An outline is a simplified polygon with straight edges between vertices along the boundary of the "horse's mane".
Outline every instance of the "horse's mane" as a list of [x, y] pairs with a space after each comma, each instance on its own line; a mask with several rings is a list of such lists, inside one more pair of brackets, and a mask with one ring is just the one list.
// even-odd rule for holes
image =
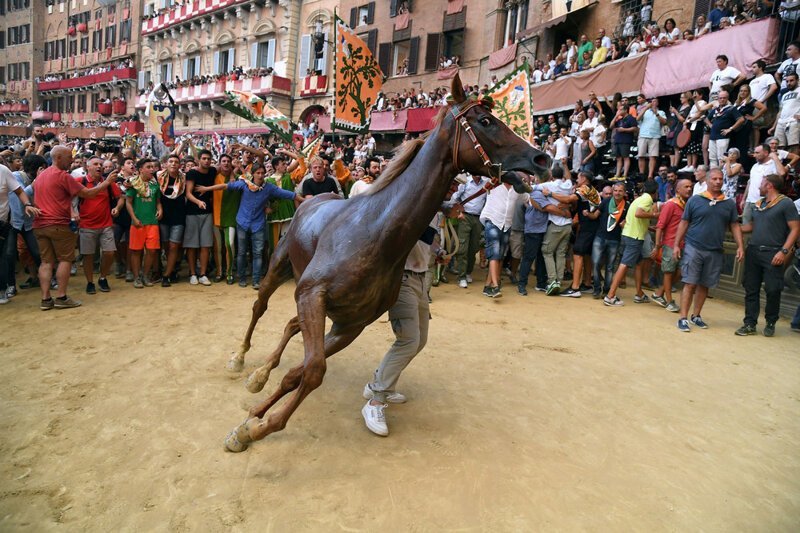
[[367, 194], [373, 194], [382, 190], [388, 186], [391, 182], [406, 170], [426, 141], [431, 132], [435, 130], [443, 121], [450, 106], [444, 106], [439, 111], [436, 116], [432, 121], [433, 126], [431, 130], [422, 135], [418, 138], [407, 141], [394, 150], [390, 164], [374, 183], [373, 186], [368, 188]]

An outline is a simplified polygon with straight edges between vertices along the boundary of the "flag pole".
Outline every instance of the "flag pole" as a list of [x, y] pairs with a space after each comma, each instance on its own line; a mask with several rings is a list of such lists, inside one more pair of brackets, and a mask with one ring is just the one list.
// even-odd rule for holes
[[333, 33], [334, 39], [333, 76], [332, 78], [334, 91], [334, 106], [332, 113], [330, 124], [331, 124], [332, 141], [335, 141], [336, 119], [335, 121], [337, 104], [336, 97], [336, 82], [337, 60], [338, 41], [337, 37], [338, 21], [337, 7], [334, 7], [334, 17], [333, 21], [334, 25], [334, 29]]

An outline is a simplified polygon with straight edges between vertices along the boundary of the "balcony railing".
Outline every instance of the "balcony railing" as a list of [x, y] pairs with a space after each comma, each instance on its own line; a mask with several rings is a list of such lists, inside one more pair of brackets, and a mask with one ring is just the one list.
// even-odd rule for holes
[[6, 136], [21, 137], [26, 137], [30, 135], [30, 127], [26, 126], [0, 126], [0, 135]]
[[49, 111], [32, 111], [31, 116], [32, 120], [49, 121], [53, 120], [53, 113]]
[[25, 103], [9, 103], [5, 104], [0, 104], [0, 115], [14, 115], [25, 114], [29, 113], [29, 104]]
[[98, 85], [107, 84], [122, 80], [136, 80], [137, 76], [137, 72], [135, 68], [125, 68], [121, 69], [115, 69], [106, 72], [73, 78], [69, 78], [61, 80], [38, 82], [37, 87], [40, 92], [49, 92], [90, 88]]
[[[268, 76], [249, 78], [233, 81], [220, 81], [192, 86], [173, 88], [170, 92], [176, 104], [185, 104], [204, 101], [226, 99], [225, 91], [235, 90], [260, 94], [273, 94], [290, 95], [291, 87], [291, 80], [273, 74]], [[148, 95], [144, 94], [138, 97], [136, 108], [142, 109], [146, 107]]]
[[301, 79], [301, 87], [299, 96], [302, 98], [326, 94], [328, 90], [328, 78], [324, 75], [315, 75], [311, 76], [307, 76]]
[[235, 5], [249, 2], [251, 0], [197, 0], [180, 6], [176, 6], [163, 12], [155, 17], [148, 19], [142, 20], [142, 35], [146, 35], [166, 29], [176, 24], [186, 22], [196, 17], [206, 15]]

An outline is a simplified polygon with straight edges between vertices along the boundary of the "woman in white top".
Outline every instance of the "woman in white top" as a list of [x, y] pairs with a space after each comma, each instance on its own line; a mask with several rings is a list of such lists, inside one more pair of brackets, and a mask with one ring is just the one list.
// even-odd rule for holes
[[728, 150], [727, 155], [722, 158], [723, 166], [723, 180], [722, 193], [728, 198], [735, 198], [738, 187], [738, 180], [742, 170], [742, 166], [739, 162], [740, 156], [740, 149], [733, 147]]
[[701, 90], [697, 90], [692, 93], [692, 98], [694, 102], [689, 112], [688, 118], [684, 122], [691, 131], [691, 139], [684, 149], [684, 153], [687, 157], [687, 166], [681, 169], [681, 172], [693, 172], [697, 166], [698, 162], [698, 156], [703, 150], [703, 142], [704, 122], [707, 104], [703, 97]]
[[666, 33], [668, 40], [672, 43], [681, 39], [681, 31], [677, 28], [675, 20], [672, 18], [668, 18], [664, 24], [664, 33]]

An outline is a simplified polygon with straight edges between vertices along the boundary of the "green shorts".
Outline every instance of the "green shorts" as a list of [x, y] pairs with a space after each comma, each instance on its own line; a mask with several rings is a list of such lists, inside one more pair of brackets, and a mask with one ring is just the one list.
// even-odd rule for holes
[[674, 251], [672, 247], [663, 244], [662, 251], [662, 256], [661, 269], [663, 273], [673, 273], [677, 270], [679, 266], [679, 262], [674, 256]]

